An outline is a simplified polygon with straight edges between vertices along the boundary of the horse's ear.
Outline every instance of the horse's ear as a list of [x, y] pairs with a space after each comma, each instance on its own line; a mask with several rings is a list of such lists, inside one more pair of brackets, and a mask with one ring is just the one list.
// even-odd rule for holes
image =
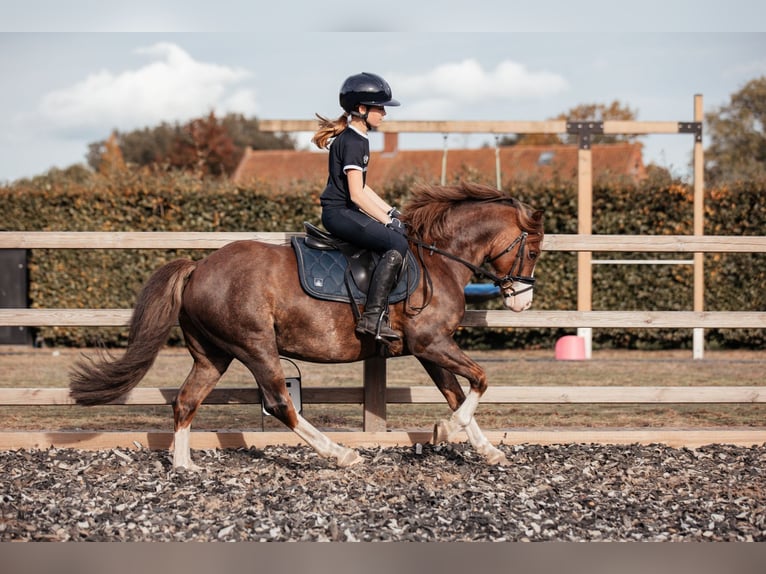
[[536, 209], [532, 214], [532, 219], [538, 222], [541, 221], [544, 213], [544, 209]]

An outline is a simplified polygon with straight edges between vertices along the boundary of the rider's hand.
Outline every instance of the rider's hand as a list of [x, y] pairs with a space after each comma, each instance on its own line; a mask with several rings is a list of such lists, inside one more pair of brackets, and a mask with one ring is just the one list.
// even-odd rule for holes
[[389, 228], [405, 236], [407, 234], [405, 225], [400, 220], [396, 218], [392, 218], [390, 223], [386, 225]]

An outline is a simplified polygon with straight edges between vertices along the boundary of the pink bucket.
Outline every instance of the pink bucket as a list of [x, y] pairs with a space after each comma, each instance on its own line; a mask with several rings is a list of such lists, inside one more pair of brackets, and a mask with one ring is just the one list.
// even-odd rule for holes
[[555, 345], [555, 356], [556, 360], [586, 360], [585, 343], [585, 339], [579, 336], [569, 335], [558, 339]]

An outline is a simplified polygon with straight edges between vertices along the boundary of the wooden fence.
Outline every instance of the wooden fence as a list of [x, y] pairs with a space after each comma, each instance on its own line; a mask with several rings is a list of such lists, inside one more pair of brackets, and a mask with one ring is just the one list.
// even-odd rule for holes
[[[693, 122], [573, 121], [520, 122], [516, 121], [423, 121], [387, 122], [380, 128], [387, 136], [405, 132], [518, 134], [539, 133], [576, 135], [578, 140], [578, 235], [546, 235], [544, 250], [578, 253], [578, 298], [576, 311], [529, 311], [519, 314], [502, 311], [467, 311], [463, 326], [481, 327], [577, 328], [579, 332], [601, 327], [636, 328], [694, 328], [694, 358], [702, 358], [702, 334], [705, 328], [766, 328], [766, 312], [704, 312], [703, 253], [741, 252], [766, 253], [766, 237], [703, 236], [703, 204], [702, 95], [694, 96]], [[693, 134], [694, 236], [616, 236], [591, 234], [592, 206], [591, 140], [595, 134]], [[656, 252], [693, 254], [694, 276], [693, 312], [591, 311], [592, 257], [593, 252]], [[766, 387], [694, 387], [493, 387], [486, 393], [486, 403], [766, 403]], [[386, 383], [386, 362], [382, 358], [365, 361], [363, 386], [357, 389], [333, 388], [306, 390], [303, 403], [355, 403], [364, 405], [364, 433], [340, 433], [336, 439], [350, 445], [405, 444], [428, 441], [428, 433], [386, 433], [386, 405], [390, 403], [419, 403], [444, 402], [436, 389], [388, 387]], [[0, 249], [70, 248], [133, 249], [177, 248], [214, 249], [236, 239], [256, 239], [274, 243], [287, 243], [292, 233], [196, 233], [0, 232]], [[715, 442], [747, 445], [766, 442], [766, 428], [700, 430], [546, 430], [489, 432], [492, 442], [606, 442], [615, 443], [652, 442], [691, 446]], [[173, 436], [169, 433], [0, 433], [0, 448], [39, 447], [70, 444], [83, 448], [141, 445], [167, 449]], [[0, 326], [125, 326], [131, 314], [129, 309], [0, 309]], [[298, 439], [290, 433], [192, 433], [192, 448], [224, 446], [260, 446], [277, 442], [294, 444]], [[33, 405], [71, 404], [65, 389], [0, 389], [0, 405]], [[124, 399], [126, 404], [169, 404], [177, 389], [137, 389]], [[220, 389], [213, 392], [207, 402], [260, 404], [257, 389]], [[315, 120], [261, 120], [260, 130], [280, 132], [315, 131]]]
[[[467, 311], [462, 325], [476, 327], [523, 327], [556, 328], [566, 327], [673, 328], [766, 328], [766, 312], [590, 311], [529, 311], [518, 314], [505, 311]], [[679, 403], [766, 403], [766, 387], [741, 386], [727, 387], [587, 387], [491, 387], [483, 402], [499, 404], [517, 403], [646, 404]], [[364, 433], [330, 433], [334, 439], [355, 446], [409, 444], [428, 441], [429, 432], [386, 432], [386, 404], [444, 403], [436, 388], [386, 386], [386, 360], [373, 358], [365, 362], [363, 386], [356, 388], [304, 388], [303, 403], [360, 404], [364, 409]], [[294, 233], [244, 233], [60, 232], [0, 232], [0, 249], [164, 249], [214, 249], [238, 239], [255, 239], [271, 243], [286, 244]], [[617, 429], [488, 431], [492, 442], [545, 444], [570, 442], [647, 443], [655, 442], [692, 447], [715, 442], [748, 445], [766, 442], [766, 428], [741, 429], [645, 429], [635, 430]], [[766, 237], [684, 236], [547, 235], [543, 247], [545, 251], [718, 253], [729, 252], [766, 253]], [[169, 448], [173, 433], [138, 432], [0, 432], [0, 448], [37, 448], [69, 446], [81, 448], [133, 447]], [[131, 309], [0, 309], [0, 326], [125, 326], [130, 318]], [[296, 444], [300, 439], [287, 432], [193, 432], [192, 448], [251, 446], [260, 447], [269, 444]], [[66, 389], [0, 388], [0, 406], [72, 405]], [[119, 404], [144, 405], [170, 404], [178, 390], [140, 388], [127, 395]], [[206, 402], [216, 404], [261, 404], [257, 389], [215, 389]]]

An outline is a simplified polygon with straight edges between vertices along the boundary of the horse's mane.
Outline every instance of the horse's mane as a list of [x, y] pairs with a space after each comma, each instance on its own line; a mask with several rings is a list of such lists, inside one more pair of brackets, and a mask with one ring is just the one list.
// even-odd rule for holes
[[455, 230], [448, 229], [447, 216], [450, 210], [460, 204], [467, 202], [501, 202], [516, 208], [519, 224], [522, 230], [531, 233], [541, 233], [542, 225], [539, 219], [533, 219], [531, 215], [532, 211], [530, 207], [492, 186], [468, 182], [462, 182], [456, 185], [443, 186], [433, 185], [421, 185], [414, 188], [410, 200], [403, 206], [404, 218], [411, 231], [428, 243], [438, 241]]

